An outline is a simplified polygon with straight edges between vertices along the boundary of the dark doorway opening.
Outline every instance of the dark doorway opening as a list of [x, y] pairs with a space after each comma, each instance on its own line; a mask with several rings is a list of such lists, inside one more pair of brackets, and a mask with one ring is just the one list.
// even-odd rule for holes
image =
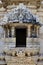
[[16, 47], [26, 47], [26, 34], [27, 30], [26, 32], [27, 28], [16, 28], [15, 32], [16, 30]]

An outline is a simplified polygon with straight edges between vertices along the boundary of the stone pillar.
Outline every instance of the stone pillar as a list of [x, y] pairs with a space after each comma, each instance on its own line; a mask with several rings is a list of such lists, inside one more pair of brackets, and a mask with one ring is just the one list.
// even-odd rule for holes
[[38, 26], [37, 28], [37, 38], [38, 36]]
[[8, 39], [9, 37], [9, 28], [8, 30]]
[[38, 26], [36, 27], [37, 31], [36, 29], [37, 37], [41, 36], [40, 35], [39, 27]]
[[15, 28], [13, 27], [11, 27], [12, 34], [13, 42], [14, 48], [16, 46], [16, 42], [15, 33]]
[[14, 27], [11, 28], [12, 32], [12, 37], [16, 36], [15, 35], [15, 31]]
[[28, 35], [26, 36], [30, 37], [30, 27], [28, 27], [28, 33], [27, 31]]
[[40, 37], [40, 27], [38, 27], [38, 37]]
[[12, 33], [11, 28], [10, 26], [8, 33], [9, 33], [9, 37], [12, 37]]
[[4, 30], [2, 26], [0, 26], [0, 38], [3, 38], [4, 36]]
[[30, 25], [27, 30], [27, 34], [26, 43], [26, 47], [29, 47], [30, 41], [29, 43], [30, 38], [29, 40], [30, 36]]
[[35, 28], [34, 33], [37, 38], [37, 26], [36, 27], [35, 25], [34, 30]]
[[4, 30], [4, 39], [5, 37], [5, 28]]
[[8, 38], [8, 28], [6, 26], [5, 31], [5, 37]]

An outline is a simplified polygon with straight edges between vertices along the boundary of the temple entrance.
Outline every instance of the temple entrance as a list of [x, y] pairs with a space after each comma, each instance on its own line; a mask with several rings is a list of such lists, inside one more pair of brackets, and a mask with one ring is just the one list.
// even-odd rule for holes
[[28, 29], [24, 28], [16, 28], [16, 47], [26, 47], [26, 33], [27, 31], [26, 30]]

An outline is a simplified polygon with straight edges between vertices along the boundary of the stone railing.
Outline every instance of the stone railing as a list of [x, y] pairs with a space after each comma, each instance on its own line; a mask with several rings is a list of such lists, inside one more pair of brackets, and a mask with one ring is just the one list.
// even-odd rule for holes
[[[29, 43], [38, 43], [39, 42], [39, 38], [28, 38], [27, 36], [26, 40], [26, 44]], [[16, 37], [14, 38], [4, 38], [4, 42], [7, 43], [16, 43]]]
[[[38, 50], [39, 51], [40, 46], [39, 39], [37, 38], [26, 38], [26, 47], [22, 49], [28, 48], [27, 49], [32, 51], [33, 50]], [[16, 48], [16, 38], [5, 38], [4, 41], [4, 46], [8, 49], [15, 49], [16, 51], [15, 46]], [[19, 49], [18, 47], [17, 50]], [[20, 47], [20, 49], [21, 49], [21, 48]]]

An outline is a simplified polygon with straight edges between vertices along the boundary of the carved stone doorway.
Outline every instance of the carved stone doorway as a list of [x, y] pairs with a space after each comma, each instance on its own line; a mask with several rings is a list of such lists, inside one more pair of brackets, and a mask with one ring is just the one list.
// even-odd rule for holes
[[17, 28], [15, 29], [16, 35], [16, 47], [26, 47], [26, 37], [27, 33], [25, 32], [27, 32], [27, 28]]

